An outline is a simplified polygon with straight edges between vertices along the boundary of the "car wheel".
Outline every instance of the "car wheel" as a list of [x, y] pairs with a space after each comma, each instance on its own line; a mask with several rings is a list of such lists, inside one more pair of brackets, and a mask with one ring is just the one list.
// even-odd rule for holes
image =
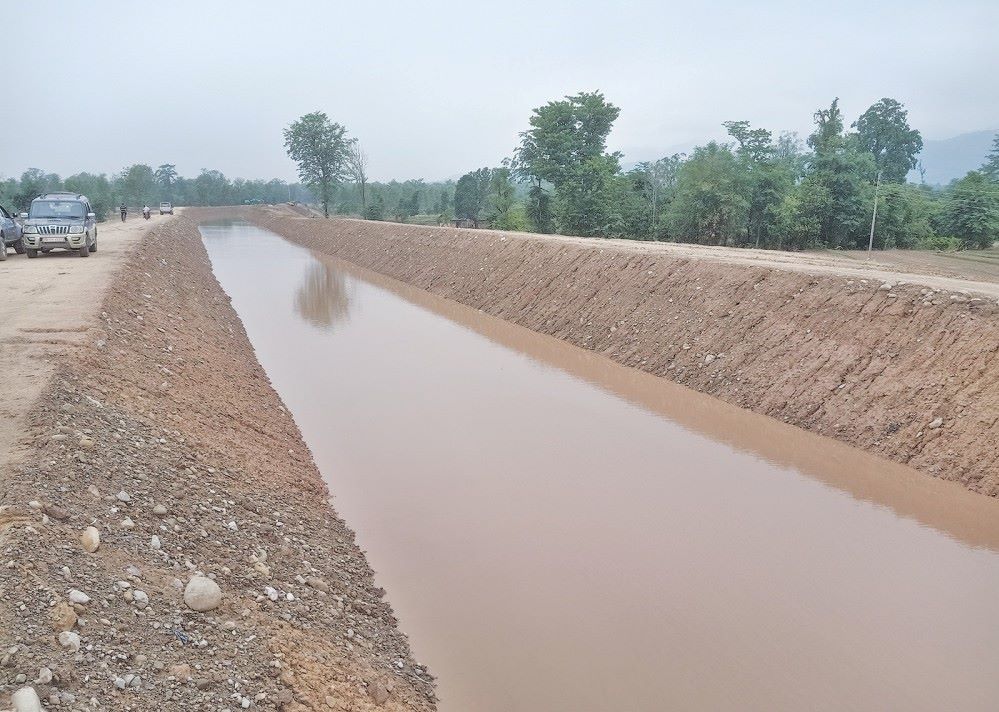
[[29, 258], [34, 258], [38, 257], [38, 250], [32, 249], [27, 249], [26, 251], [28, 259]]
[[93, 242], [90, 246], [89, 251], [92, 253], [97, 251], [97, 246], [96, 235], [95, 238]]
[[83, 247], [79, 248], [77, 252], [80, 257], [89, 257], [90, 253], [89, 245], [86, 241]]
[[13, 246], [16, 253], [19, 254], [24, 254], [26, 250], [24, 244], [23, 239], [19, 239]]

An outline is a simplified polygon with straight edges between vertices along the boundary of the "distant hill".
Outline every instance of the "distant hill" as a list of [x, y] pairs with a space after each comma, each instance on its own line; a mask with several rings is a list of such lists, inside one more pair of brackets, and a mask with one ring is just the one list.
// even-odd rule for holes
[[[962, 134], [948, 139], [938, 140], [924, 139], [924, 148], [919, 157], [925, 171], [925, 181], [929, 184], [945, 185], [955, 179], [963, 177], [966, 173], [980, 167], [991, 148], [993, 138], [999, 130], [987, 130]], [[908, 177], [910, 181], [916, 182], [920, 180], [918, 171], [912, 171]]]

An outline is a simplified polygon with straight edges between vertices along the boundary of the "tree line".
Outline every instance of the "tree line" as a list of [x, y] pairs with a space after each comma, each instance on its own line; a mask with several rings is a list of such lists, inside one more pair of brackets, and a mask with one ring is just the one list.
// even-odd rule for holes
[[122, 203], [134, 207], [147, 204], [154, 208], [159, 202], [167, 201], [180, 206], [217, 206], [262, 203], [272, 204], [286, 201], [311, 202], [315, 200], [308, 188], [280, 180], [261, 180], [229, 179], [221, 171], [205, 169], [195, 178], [186, 178], [179, 175], [174, 164], [163, 164], [154, 169], [146, 164], [135, 164], [110, 177], [105, 174], [79, 173], [65, 178], [36, 168], [28, 169], [20, 177], [0, 180], [0, 203], [16, 211], [26, 211], [32, 199], [45, 192], [64, 190], [85, 194], [100, 218], [104, 219]]
[[[909, 125], [905, 106], [891, 97], [879, 100], [848, 125], [837, 100], [813, 113], [814, 131], [803, 141], [794, 133], [775, 134], [741, 119], [723, 122], [729, 140], [708, 142], [685, 154], [675, 154], [622, 170], [620, 153], [607, 151], [607, 138], [621, 111], [599, 92], [583, 92], [535, 108], [512, 156], [498, 167], [474, 169], [453, 182], [367, 183], [365, 158], [354, 139], [320, 112], [303, 117], [286, 131], [286, 146], [300, 167], [300, 179], [320, 195], [323, 176], [333, 176], [325, 192], [327, 210], [369, 218], [442, 223], [457, 219], [504, 229], [591, 236], [796, 250], [811, 248], [852, 249], [866, 247], [870, 239], [875, 248], [982, 248], [999, 241], [999, 135], [980, 169], [944, 187], [907, 182], [907, 175], [920, 169], [921, 133]], [[325, 156], [334, 159], [321, 171], [315, 161], [303, 168], [302, 158], [329, 139], [340, 147]], [[870, 235], [876, 202], [878, 215]]]

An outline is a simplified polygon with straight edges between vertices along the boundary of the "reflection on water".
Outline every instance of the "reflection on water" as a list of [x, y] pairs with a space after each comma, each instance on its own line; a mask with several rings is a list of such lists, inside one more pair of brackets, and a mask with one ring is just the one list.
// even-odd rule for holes
[[331, 329], [336, 325], [349, 319], [350, 301], [343, 275], [326, 264], [316, 261], [307, 268], [295, 297], [295, 310], [307, 322], [320, 329]]
[[[579, 712], [689, 710], [992, 710], [999, 695], [999, 502], [938, 482], [837, 443], [744, 411], [557, 341], [313, 254], [254, 227], [204, 228], [215, 273], [238, 311], [263, 366], [299, 424], [344, 517], [355, 529], [417, 655], [438, 676], [442, 712]], [[304, 285], [319, 280], [309, 299], [329, 293], [335, 312], [349, 294], [351, 317], [321, 329], [295, 305]], [[343, 288], [327, 288], [317, 264], [333, 272]]]

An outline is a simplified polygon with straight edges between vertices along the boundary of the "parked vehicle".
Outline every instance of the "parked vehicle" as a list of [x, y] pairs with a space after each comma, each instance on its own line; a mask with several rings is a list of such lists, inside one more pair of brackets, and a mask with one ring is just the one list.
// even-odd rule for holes
[[159, 205], [159, 211], [160, 215], [167, 214], [173, 215], [174, 213], [172, 203], [168, 202], [161, 202]]
[[97, 250], [97, 229], [96, 216], [87, 197], [81, 194], [69, 192], [53, 192], [38, 196], [32, 201], [29, 212], [20, 214], [25, 220], [22, 230], [24, 245], [29, 258], [35, 258], [40, 253], [47, 253], [54, 249], [74, 250], [80, 257], [86, 257]]
[[0, 242], [4, 246], [0, 253], [0, 260], [6, 259], [7, 251], [7, 247], [13, 247], [16, 253], [20, 254], [24, 254], [25, 250], [22, 238], [22, 229], [20, 224], [15, 220], [14, 215], [0, 205]]
[[150, 219], [151, 211], [149, 207], [147, 206], [143, 206], [142, 211], [143, 217], [146, 221]]

